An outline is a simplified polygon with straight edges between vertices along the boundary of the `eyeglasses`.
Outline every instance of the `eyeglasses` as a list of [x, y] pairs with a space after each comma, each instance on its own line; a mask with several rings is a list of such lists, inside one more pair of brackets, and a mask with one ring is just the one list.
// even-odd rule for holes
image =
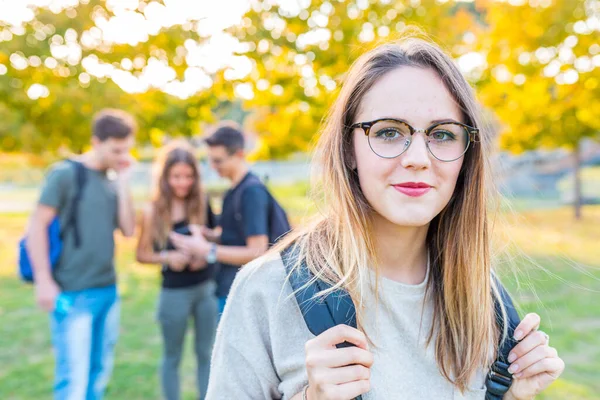
[[405, 121], [391, 118], [383, 118], [368, 122], [361, 122], [351, 125], [352, 129], [358, 128], [362, 129], [367, 137], [371, 150], [380, 157], [389, 159], [398, 157], [409, 149], [414, 133], [424, 133], [426, 137], [426, 146], [430, 153], [437, 159], [444, 162], [449, 162], [457, 160], [465, 154], [469, 147], [471, 142], [479, 142], [479, 129], [454, 121], [440, 121], [425, 129], [416, 129]]

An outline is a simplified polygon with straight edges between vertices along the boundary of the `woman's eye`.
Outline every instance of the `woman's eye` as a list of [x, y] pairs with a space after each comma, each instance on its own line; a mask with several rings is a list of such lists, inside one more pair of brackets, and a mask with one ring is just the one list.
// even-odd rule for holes
[[395, 129], [385, 129], [377, 132], [376, 136], [385, 139], [393, 139], [403, 135], [402, 134], [402, 133]]
[[440, 141], [454, 140], [456, 136], [452, 133], [448, 131], [442, 130], [438, 130], [431, 133], [430, 136], [432, 139]]

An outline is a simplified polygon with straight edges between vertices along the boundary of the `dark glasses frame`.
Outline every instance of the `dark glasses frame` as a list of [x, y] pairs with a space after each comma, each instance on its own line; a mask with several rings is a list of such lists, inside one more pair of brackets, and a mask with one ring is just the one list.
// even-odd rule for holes
[[442, 160], [435, 155], [429, 146], [429, 142], [426, 140], [426, 145], [429, 152], [436, 159], [443, 162], [450, 162], [455, 161], [464, 156], [470, 147], [471, 142], [476, 143], [480, 142], [479, 129], [453, 120], [445, 120], [436, 122], [425, 129], [416, 129], [405, 120], [393, 118], [381, 118], [371, 121], [354, 123], [349, 127], [352, 129], [361, 128], [367, 137], [369, 136], [370, 130], [377, 122], [388, 121], [404, 124], [409, 130], [411, 138], [409, 145], [401, 152], [397, 155], [389, 157], [382, 156], [375, 151], [369, 141], [369, 146], [374, 153], [381, 158], [390, 159], [396, 158], [405, 153], [412, 143], [412, 137], [416, 133], [423, 133], [428, 137], [435, 128], [442, 125], [452, 124], [460, 126], [464, 128], [468, 134], [468, 142], [462, 154], [456, 158], [451, 160]]

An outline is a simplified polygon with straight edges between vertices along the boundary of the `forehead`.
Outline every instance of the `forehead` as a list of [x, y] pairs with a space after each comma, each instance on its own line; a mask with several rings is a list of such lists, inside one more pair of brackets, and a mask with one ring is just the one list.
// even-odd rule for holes
[[223, 146], [209, 146], [208, 148], [208, 152], [210, 156], [215, 157], [224, 157], [228, 156], [228, 154], [227, 149]]
[[170, 169], [171, 172], [180, 173], [193, 173], [193, 168], [185, 162], [179, 162], [174, 163]]
[[133, 146], [134, 144], [134, 139], [132, 135], [129, 136], [121, 139], [117, 138], [109, 138], [103, 142], [101, 143], [105, 146], [113, 148], [129, 148]]
[[363, 122], [386, 117], [403, 119], [418, 127], [423, 127], [435, 120], [450, 119], [463, 122], [462, 114], [459, 107], [437, 73], [431, 68], [401, 67], [384, 74], [363, 97], [355, 122]]

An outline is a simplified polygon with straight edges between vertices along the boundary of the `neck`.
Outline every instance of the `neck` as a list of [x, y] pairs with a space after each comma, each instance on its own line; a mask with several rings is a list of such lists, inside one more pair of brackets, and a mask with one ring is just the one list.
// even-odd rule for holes
[[186, 204], [184, 199], [178, 197], [174, 197], [171, 201], [171, 219], [175, 222], [186, 218], [187, 217], [186, 212]]
[[81, 156], [81, 161], [84, 165], [90, 169], [101, 171], [106, 171], [107, 168], [98, 156], [99, 155], [93, 150], [86, 153]]
[[185, 199], [178, 197], [173, 197], [171, 201], [171, 203], [174, 208], [179, 207], [181, 207], [185, 205]]
[[380, 271], [383, 276], [392, 280], [408, 284], [418, 284], [424, 281], [427, 271], [427, 254], [426, 238], [429, 225], [419, 227], [405, 226], [398, 226], [377, 214], [373, 220], [373, 226], [375, 241], [375, 250], [378, 258]]
[[232, 183], [233, 186], [235, 186], [241, 182], [244, 177], [245, 177], [249, 170], [248, 166], [244, 163], [240, 167], [233, 175], [230, 179]]

